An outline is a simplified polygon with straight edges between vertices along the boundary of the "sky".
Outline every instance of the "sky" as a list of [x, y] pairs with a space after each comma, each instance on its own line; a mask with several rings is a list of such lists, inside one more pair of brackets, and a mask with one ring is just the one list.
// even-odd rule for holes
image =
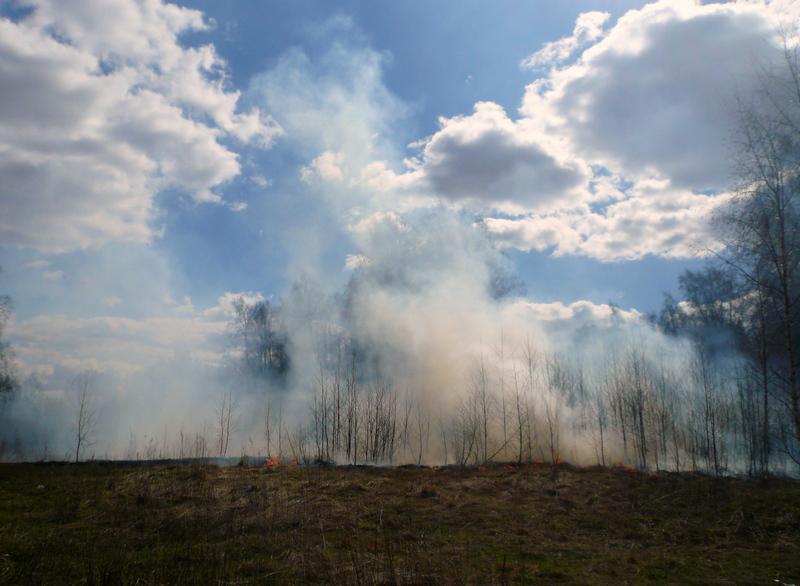
[[658, 311], [664, 292], [675, 292], [680, 272], [700, 266], [716, 245], [709, 218], [728, 198], [736, 179], [733, 161], [737, 106], [757, 93], [760, 73], [780, 60], [780, 29], [797, 18], [798, 4], [792, 0], [712, 2], [688, 0], [633, 1], [455, 0], [397, 2], [301, 0], [290, 1], [164, 2], [157, 0], [7, 0], [0, 5], [0, 290], [14, 298], [14, 315], [7, 331], [23, 370], [46, 376], [87, 368], [135, 371], [165, 356], [190, 350], [195, 358], [211, 357], [223, 337], [235, 295], [279, 301], [297, 279], [313, 278], [331, 292], [341, 289], [360, 262], [369, 262], [369, 231], [443, 213], [458, 217], [503, 250], [524, 286], [526, 302], [563, 310], [611, 303], [640, 312]]

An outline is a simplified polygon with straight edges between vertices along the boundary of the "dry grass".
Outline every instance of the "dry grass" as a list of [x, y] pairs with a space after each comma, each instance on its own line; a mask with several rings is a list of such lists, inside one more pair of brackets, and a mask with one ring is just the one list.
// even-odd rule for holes
[[16, 584], [223, 584], [300, 583], [387, 584], [634, 583], [761, 584], [800, 583], [800, 483], [782, 480], [756, 481], [637, 474], [619, 469], [577, 469], [566, 466], [494, 466], [484, 469], [282, 467], [276, 470], [259, 467], [169, 466], [128, 467], [96, 465], [0, 465], [0, 582]]

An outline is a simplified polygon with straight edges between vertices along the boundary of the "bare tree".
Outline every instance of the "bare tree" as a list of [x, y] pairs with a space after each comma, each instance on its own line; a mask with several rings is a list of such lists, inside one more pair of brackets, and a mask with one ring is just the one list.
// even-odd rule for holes
[[272, 407], [271, 400], [268, 398], [266, 402], [264, 414], [264, 437], [266, 444], [267, 459], [272, 457], [271, 449], [272, 431]]
[[270, 380], [280, 381], [288, 373], [290, 363], [287, 349], [288, 337], [279, 306], [273, 305], [267, 300], [260, 300], [250, 303], [242, 296], [233, 301], [234, 316], [231, 327], [234, 340], [241, 350], [244, 365], [252, 374]]
[[75, 377], [72, 382], [74, 407], [75, 426], [74, 430], [75, 450], [75, 463], [79, 462], [83, 451], [94, 444], [94, 435], [97, 422], [97, 415], [94, 403], [93, 388], [97, 373], [86, 371]]
[[559, 463], [561, 459], [560, 452], [560, 443], [562, 400], [562, 396], [570, 381], [564, 366], [556, 357], [548, 357], [546, 364], [547, 385], [544, 391], [544, 413], [547, 430], [546, 442], [550, 457], [551, 463]]
[[217, 443], [218, 453], [221, 457], [225, 457], [228, 451], [233, 420], [237, 405], [233, 392], [230, 389], [223, 392], [220, 397], [216, 413], [217, 435]]
[[490, 426], [490, 420], [492, 405], [489, 376], [486, 366], [485, 359], [481, 354], [478, 365], [474, 366], [472, 385], [473, 403], [477, 410], [477, 419], [479, 423], [480, 434], [478, 440], [478, 448], [481, 452], [480, 456], [482, 462], [487, 462], [489, 458]]
[[11, 298], [5, 295], [0, 295], [0, 407], [4, 403], [7, 398], [12, 396], [13, 392], [17, 389], [18, 385], [15, 373], [13, 353], [8, 343], [4, 342], [3, 337], [4, 329], [11, 314]]
[[800, 393], [798, 375], [800, 357], [797, 346], [798, 306], [800, 299], [800, 69], [797, 46], [790, 46], [787, 35], [782, 68], [762, 71], [761, 93], [750, 103], [743, 103], [740, 111], [739, 144], [737, 166], [742, 176], [733, 201], [719, 216], [726, 250], [720, 256], [723, 262], [749, 284], [757, 299], [768, 303], [777, 322], [776, 335], [780, 337], [786, 390], [796, 440], [800, 443]]

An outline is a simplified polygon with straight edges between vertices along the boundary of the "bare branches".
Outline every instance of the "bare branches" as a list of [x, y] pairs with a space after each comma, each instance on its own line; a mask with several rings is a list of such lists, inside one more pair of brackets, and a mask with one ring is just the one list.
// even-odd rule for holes
[[79, 462], [84, 450], [94, 445], [94, 435], [97, 423], [97, 412], [95, 408], [94, 386], [97, 375], [93, 372], [87, 371], [75, 377], [72, 383], [74, 418], [75, 463]]
[[228, 452], [234, 416], [237, 406], [237, 401], [233, 394], [232, 390], [228, 389], [220, 394], [215, 417], [217, 429], [217, 452], [220, 457], [226, 457]]

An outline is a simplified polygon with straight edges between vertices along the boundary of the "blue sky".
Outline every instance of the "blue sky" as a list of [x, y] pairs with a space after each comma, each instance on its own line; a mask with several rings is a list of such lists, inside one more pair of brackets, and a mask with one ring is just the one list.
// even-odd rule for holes
[[[114, 338], [115, 328], [186, 327], [201, 336], [222, 325], [230, 295], [241, 292], [279, 299], [296, 278], [310, 274], [332, 292], [342, 288], [350, 277], [347, 258], [370, 258], [371, 241], [363, 232], [385, 222], [401, 225], [433, 210], [456, 214], [506, 252], [532, 303], [611, 302], [647, 313], [659, 309], [663, 292], [675, 292], [679, 272], [700, 266], [714, 243], [708, 220], [731, 188], [728, 145], [736, 124], [727, 106], [751, 89], [753, 65], [776, 58], [776, 24], [796, 9], [794, 2], [597, 1], [403, 1], [188, 2], [175, 4], [129, 0], [25, 1], [3, 3], [0, 39], [0, 149], [8, 159], [0, 167], [0, 284], [16, 301], [13, 327], [23, 363], [37, 366], [65, 358], [64, 345], [52, 348], [36, 327], [56, 315], [73, 334]], [[99, 363], [89, 344], [72, 358], [74, 363]]]
[[[524, 86], [536, 76], [518, 67], [521, 60], [547, 42], [570, 34], [577, 14], [593, 10], [609, 11], [615, 17], [642, 2], [544, 2], [512, 1], [497, 4], [475, 1], [377, 3], [368, 1], [335, 3], [321, 2], [267, 2], [243, 7], [240, 3], [192, 2], [185, 5], [200, 9], [217, 23], [216, 29], [199, 36], [198, 42], [212, 42], [230, 67], [234, 86], [246, 87], [252, 77], [271, 68], [288, 47], [300, 47], [312, 56], [326, 53], [332, 35], [320, 32], [333, 18], [352, 18], [354, 41], [385, 54], [384, 84], [409, 107], [395, 138], [400, 146], [436, 131], [438, 117], [469, 112], [475, 102], [489, 99], [512, 111], [518, 107]], [[286, 183], [276, 184], [259, 224], [242, 226], [241, 219], [213, 208], [171, 208], [175, 223], [169, 226], [174, 239], [164, 239], [164, 249], [186, 271], [188, 294], [212, 303], [220, 290], [264, 290], [278, 295], [285, 285], [286, 251], [263, 244], [257, 234], [280, 232], [276, 225], [292, 224], [292, 204], [302, 197], [290, 174]], [[683, 260], [646, 259], [636, 263], [603, 263], [580, 257], [563, 258], [554, 263], [549, 254], [532, 253], [515, 256], [515, 263], [531, 294], [548, 301], [588, 299], [600, 303], [611, 301], [648, 311], [660, 306], [662, 292], [675, 290], [678, 275], [688, 264]], [[260, 165], [280, 174], [283, 168], [297, 166], [301, 161], [278, 159], [280, 146], [266, 154]], [[342, 234], [333, 234], [328, 246], [337, 247], [338, 257], [348, 251], [339, 244]], [[249, 258], [240, 257], [241, 250], [253, 251]], [[331, 261], [340, 264], [335, 252]]]

